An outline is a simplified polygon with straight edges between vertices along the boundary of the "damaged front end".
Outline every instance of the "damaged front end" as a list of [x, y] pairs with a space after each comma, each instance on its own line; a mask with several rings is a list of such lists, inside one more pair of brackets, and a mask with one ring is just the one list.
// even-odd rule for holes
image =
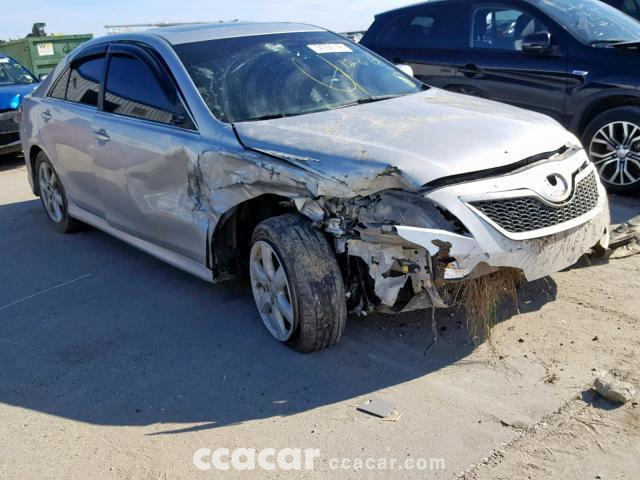
[[[450, 254], [452, 240], [473, 243], [472, 239], [461, 222], [429, 200], [414, 192], [395, 190], [387, 190], [368, 196], [343, 199], [295, 199], [297, 209], [335, 239], [335, 250], [341, 262], [348, 292], [350, 310], [358, 314], [364, 314], [375, 311], [394, 313], [410, 311], [432, 307], [444, 308], [448, 306], [439, 288], [445, 285], [444, 277], [448, 265], [455, 260]], [[426, 225], [430, 226], [440, 239], [434, 241], [431, 249], [410, 241], [400, 235], [398, 228], [419, 228]]]
[[338, 199], [326, 197], [293, 199], [297, 209], [333, 238], [347, 284], [350, 310], [359, 314], [375, 311], [395, 313], [432, 307], [445, 308], [452, 302], [447, 285], [489, 274], [501, 268], [519, 269], [530, 282], [574, 265], [581, 256], [598, 244], [607, 248], [609, 235], [609, 218], [607, 198], [594, 167], [579, 147], [562, 149], [535, 163], [498, 176], [479, 173], [458, 182], [441, 182], [433, 188], [428, 185], [417, 191], [388, 189], [370, 195]]

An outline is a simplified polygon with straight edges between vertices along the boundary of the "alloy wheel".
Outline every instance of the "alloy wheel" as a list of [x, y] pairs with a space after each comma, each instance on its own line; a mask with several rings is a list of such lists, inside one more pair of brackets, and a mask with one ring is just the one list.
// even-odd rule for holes
[[598, 170], [603, 181], [612, 185], [621, 186], [627, 186], [640, 181], [640, 126], [625, 121], [611, 122], [604, 126], [593, 136], [589, 148], [589, 155]]
[[258, 241], [253, 244], [250, 256], [250, 273], [253, 295], [261, 317], [266, 327], [275, 338], [282, 342], [289, 340], [294, 332], [296, 327], [292, 302], [291, 292], [284, 266], [272, 246], [264, 241]]
[[62, 194], [57, 176], [50, 165], [45, 162], [41, 162], [38, 174], [40, 194], [47, 213], [53, 222], [58, 223], [63, 220], [64, 212], [64, 204]]

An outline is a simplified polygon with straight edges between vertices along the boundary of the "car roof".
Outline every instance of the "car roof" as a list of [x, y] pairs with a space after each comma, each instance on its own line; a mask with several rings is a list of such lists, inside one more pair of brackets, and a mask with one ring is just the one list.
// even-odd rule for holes
[[262, 35], [285, 33], [310, 32], [321, 32], [326, 30], [316, 26], [297, 23], [281, 22], [266, 22], [262, 23], [244, 22], [227, 22], [227, 23], [193, 24], [157, 28], [149, 30], [145, 33], [160, 36], [173, 45], [228, 38]]

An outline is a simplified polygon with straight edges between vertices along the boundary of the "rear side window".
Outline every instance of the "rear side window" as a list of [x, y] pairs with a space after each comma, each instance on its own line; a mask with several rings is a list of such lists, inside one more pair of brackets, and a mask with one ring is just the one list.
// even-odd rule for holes
[[501, 50], [521, 51], [522, 41], [526, 36], [534, 33], [548, 31], [547, 27], [537, 19], [527, 13], [516, 9], [495, 7], [477, 8], [473, 16], [473, 24], [472, 47]]
[[167, 124], [176, 125], [186, 128], [192, 128], [180, 99], [177, 91], [169, 79], [159, 79], [146, 63], [136, 58], [122, 55], [111, 56], [107, 77], [104, 104], [104, 110], [111, 113]]
[[388, 48], [456, 48], [460, 46], [461, 40], [464, 36], [462, 23], [457, 8], [446, 7], [442, 5], [424, 8], [411, 14], [405, 14], [395, 18], [386, 25], [375, 43], [377, 47]]
[[70, 68], [67, 68], [60, 76], [57, 81], [54, 87], [50, 90], [49, 96], [55, 98], [64, 100], [66, 97], [67, 85], [68, 87], [70, 72]]
[[100, 81], [102, 77], [105, 65], [105, 56], [80, 60], [72, 66], [68, 83], [66, 99], [70, 101], [92, 106], [97, 106], [98, 101]]

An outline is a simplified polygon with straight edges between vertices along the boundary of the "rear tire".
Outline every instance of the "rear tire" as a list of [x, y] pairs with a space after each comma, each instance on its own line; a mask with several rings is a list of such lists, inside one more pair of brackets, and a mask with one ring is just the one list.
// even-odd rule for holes
[[592, 161], [598, 169], [602, 181], [609, 192], [626, 195], [640, 192], [640, 108], [634, 107], [620, 107], [605, 112], [599, 115], [589, 123], [583, 134], [582, 141]]
[[258, 309], [265, 325], [275, 338], [300, 352], [307, 353], [324, 349], [337, 343], [344, 331], [347, 315], [347, 308], [344, 284], [336, 258], [326, 238], [305, 219], [295, 214], [287, 214], [268, 219], [259, 224], [254, 231], [250, 259], [250, 272], [252, 288]]
[[69, 233], [80, 230], [84, 225], [77, 220], [70, 217], [68, 213], [68, 203], [65, 191], [61, 181], [49, 159], [43, 152], [39, 152], [36, 158], [35, 167], [35, 179], [42, 204], [53, 228], [62, 233]]

